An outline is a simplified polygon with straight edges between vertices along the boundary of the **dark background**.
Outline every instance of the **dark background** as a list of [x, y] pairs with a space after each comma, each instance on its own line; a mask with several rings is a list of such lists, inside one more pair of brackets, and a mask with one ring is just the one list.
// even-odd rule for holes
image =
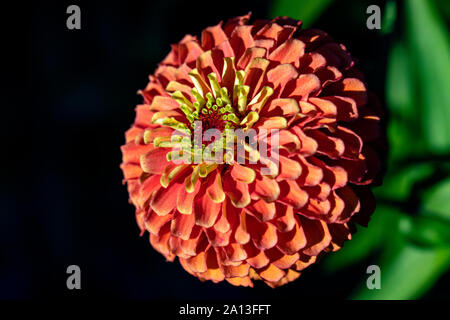
[[[297, 297], [346, 298], [358, 283], [366, 278], [365, 270], [372, 258], [335, 273], [325, 273], [318, 264], [311, 267], [295, 282], [274, 290], [257, 281], [254, 289], [234, 287], [226, 283], [201, 282], [184, 271], [178, 262], [169, 263], [149, 245], [147, 233], [141, 238], [134, 217], [134, 208], [128, 202], [128, 194], [122, 181], [120, 145], [124, 144], [124, 133], [135, 119], [134, 106], [142, 101], [135, 91], [146, 86], [148, 76], [169, 51], [171, 43], [177, 42], [187, 33], [199, 35], [202, 29], [226, 19], [252, 11], [254, 18], [270, 18], [268, 1], [255, 0], [199, 1], [113, 1], [68, 1], [36, 3], [32, 5], [18, 4], [2, 11], [3, 52], [7, 54], [3, 64], [6, 93], [3, 97], [2, 135], [5, 146], [2, 153], [3, 170], [0, 194], [1, 225], [0, 230], [0, 299], [25, 298], [98, 297], [166, 299], [283, 299]], [[336, 40], [345, 44], [352, 54], [362, 62], [359, 66], [366, 75], [369, 86], [383, 101], [387, 43], [378, 33], [370, 32], [365, 26], [367, 5], [377, 3], [383, 6], [384, 1], [337, 1], [314, 24], [332, 35]], [[81, 267], [82, 289], [70, 291], [66, 288], [66, 269], [71, 263]], [[66, 7], [75, 3], [81, 7], [81, 30], [67, 30], [66, 25]], [[437, 297], [443, 289], [437, 285], [426, 297]], [[347, 12], [350, 3], [354, 4], [351, 13]]]

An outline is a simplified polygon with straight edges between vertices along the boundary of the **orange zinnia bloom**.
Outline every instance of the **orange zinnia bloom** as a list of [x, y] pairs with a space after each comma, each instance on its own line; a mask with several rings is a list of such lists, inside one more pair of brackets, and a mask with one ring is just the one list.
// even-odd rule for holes
[[[227, 281], [234, 285], [253, 286], [252, 280], [262, 280], [272, 287], [283, 285], [297, 278], [302, 270], [316, 261], [323, 253], [338, 250], [346, 239], [350, 239], [353, 222], [366, 223], [373, 209], [369, 187], [379, 168], [377, 155], [370, 146], [378, 136], [378, 113], [372, 95], [368, 94], [362, 75], [354, 66], [354, 60], [344, 46], [335, 42], [324, 32], [312, 29], [300, 30], [301, 22], [286, 18], [277, 18], [271, 21], [256, 21], [249, 25], [249, 14], [205, 29], [199, 38], [188, 35], [175, 45], [151, 76], [147, 87], [140, 92], [145, 102], [137, 106], [135, 122], [126, 133], [126, 144], [122, 146], [123, 160], [122, 167], [131, 202], [135, 206], [137, 222], [143, 234], [147, 229], [153, 247], [171, 262], [177, 257], [186, 271], [202, 280]], [[278, 130], [277, 165], [247, 145], [245, 159], [256, 156], [258, 163], [240, 163], [232, 156], [224, 155], [227, 161], [219, 163], [205, 160], [199, 163], [173, 161], [175, 143], [172, 138], [175, 131], [190, 135], [197, 129], [196, 121], [202, 125], [200, 130], [215, 128], [222, 132], [232, 128]], [[270, 145], [269, 135], [256, 137]], [[264, 173], [262, 169], [272, 166], [272, 174]]]

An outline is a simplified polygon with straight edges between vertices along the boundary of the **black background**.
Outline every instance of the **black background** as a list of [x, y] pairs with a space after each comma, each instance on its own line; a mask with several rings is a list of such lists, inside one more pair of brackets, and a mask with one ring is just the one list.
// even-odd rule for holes
[[[147, 233], [141, 238], [134, 217], [134, 209], [128, 202], [126, 187], [122, 185], [120, 145], [124, 144], [124, 133], [135, 119], [134, 106], [142, 101], [135, 91], [145, 87], [148, 77], [170, 49], [170, 44], [179, 41], [187, 32], [198, 36], [202, 29], [226, 19], [252, 11], [254, 18], [269, 18], [270, 2], [260, 0], [194, 1], [83, 1], [73, 1], [16, 4], [2, 10], [2, 51], [8, 55], [2, 62], [4, 70], [2, 108], [3, 165], [0, 198], [1, 213], [0, 298], [58, 298], [65, 297], [149, 299], [173, 300], [186, 299], [231, 299], [278, 300], [305, 297], [327, 299], [344, 299], [365, 276], [365, 269], [370, 260], [334, 274], [325, 274], [318, 265], [311, 267], [295, 282], [277, 289], [272, 289], [257, 281], [254, 289], [234, 287], [226, 283], [201, 282], [184, 271], [178, 262], [170, 263], [150, 247]], [[365, 8], [370, 4], [384, 5], [384, 1], [336, 1], [315, 24], [345, 45], [360, 62], [360, 67], [366, 75], [369, 86], [383, 100], [384, 74], [388, 44], [376, 32], [367, 30]], [[66, 287], [66, 268], [72, 264], [80, 265], [82, 274], [82, 290], [69, 291]], [[66, 25], [66, 7], [75, 3], [81, 7], [81, 30], [67, 30]], [[426, 297], [438, 296], [440, 290], [438, 285]], [[348, 12], [350, 2], [354, 4], [352, 11]]]

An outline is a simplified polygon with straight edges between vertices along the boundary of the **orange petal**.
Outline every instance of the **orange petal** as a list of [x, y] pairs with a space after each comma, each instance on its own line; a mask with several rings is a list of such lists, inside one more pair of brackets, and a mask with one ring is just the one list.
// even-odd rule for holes
[[217, 24], [219, 25], [209, 27], [203, 30], [201, 39], [202, 47], [205, 50], [209, 50], [226, 40], [227, 40], [227, 37], [223, 30], [221, 26], [221, 23]]
[[166, 188], [161, 188], [153, 192], [150, 201], [150, 206], [157, 214], [162, 216], [167, 214], [171, 212], [175, 208], [177, 204], [177, 196], [180, 189], [184, 187], [182, 183], [172, 183]]
[[235, 54], [236, 61], [239, 61], [240, 57], [243, 55], [247, 48], [254, 46], [254, 41], [251, 32], [252, 26], [245, 25], [241, 26], [237, 26], [233, 31], [229, 40]]
[[308, 194], [300, 188], [296, 181], [289, 180], [285, 180], [279, 182], [281, 193], [280, 191], [280, 196], [278, 200], [282, 202], [295, 208], [301, 208], [307, 203], [308, 199]]
[[269, 55], [269, 60], [276, 61], [282, 64], [285, 63], [292, 63], [297, 69], [299, 66], [299, 62], [300, 58], [304, 55], [305, 44], [301, 41], [297, 39], [289, 39], [282, 44]]
[[275, 203], [268, 203], [263, 200], [257, 200], [245, 208], [250, 212], [262, 222], [265, 222], [270, 220], [274, 217], [276, 212], [275, 207]]
[[251, 237], [256, 247], [261, 250], [265, 250], [271, 248], [275, 246], [277, 242], [277, 235], [275, 226], [268, 222], [260, 222], [255, 218], [248, 214], [246, 217], [247, 230]]
[[251, 201], [248, 187], [247, 183], [236, 181], [232, 178], [230, 173], [225, 173], [223, 181], [223, 187], [224, 191], [228, 196], [235, 207], [242, 208], [248, 205]]
[[254, 181], [255, 177], [255, 172], [253, 169], [243, 166], [236, 162], [232, 164], [231, 175], [232, 176], [234, 180], [248, 184]]
[[318, 143], [318, 147], [317, 152], [325, 155], [332, 159], [336, 159], [340, 158], [343, 154], [345, 150], [345, 144], [341, 139], [335, 138], [326, 134], [321, 131], [317, 130], [308, 130], [307, 135], [312, 138]]
[[228, 278], [224, 279], [227, 281], [231, 284], [235, 286], [253, 287], [253, 284], [250, 278], [251, 277], [236, 277], [232, 278]]
[[177, 109], [180, 107], [178, 103], [173, 99], [171, 97], [155, 96], [150, 106], [149, 110], [157, 112], [158, 111], [167, 111]]
[[283, 90], [286, 85], [289, 81], [298, 77], [298, 71], [294, 68], [292, 64], [280, 64], [267, 72], [267, 76], [268, 82], [270, 82], [274, 91], [275, 96], [279, 96], [279, 95]]
[[279, 155], [280, 172], [278, 176], [277, 175], [277, 180], [286, 179], [294, 180], [296, 179], [300, 176], [302, 172], [302, 168], [298, 162], [294, 160], [281, 155]]
[[265, 280], [272, 282], [275, 282], [280, 280], [285, 274], [285, 272], [272, 264], [269, 264], [268, 266], [260, 270], [258, 270], [258, 274]]
[[305, 234], [304, 234], [302, 226], [296, 223], [295, 227], [291, 231], [285, 232], [278, 232], [277, 234], [279, 240], [277, 246], [284, 254], [289, 255], [293, 255], [305, 246], [307, 242]]
[[188, 240], [193, 227], [195, 223], [195, 216], [192, 214], [188, 215], [184, 214], [176, 213], [174, 218], [171, 223], [171, 231], [172, 235], [173, 235], [180, 238], [184, 240]]
[[283, 204], [279, 202], [276, 202], [276, 215], [272, 221], [271, 221], [276, 227], [280, 232], [287, 232], [293, 229], [297, 223], [294, 217], [293, 208], [292, 206]]
[[259, 92], [265, 76], [267, 67], [269, 66], [269, 61], [265, 59], [261, 58], [255, 58], [246, 66], [245, 72], [244, 85], [248, 85], [250, 88], [248, 95], [249, 99], [251, 99]]
[[313, 139], [307, 136], [300, 127], [296, 126], [294, 126], [291, 130], [291, 132], [295, 134], [299, 139], [301, 143], [301, 147], [300, 151], [301, 155], [307, 156], [316, 153], [318, 147], [318, 143]]
[[295, 159], [297, 159], [302, 168], [301, 174], [297, 180], [298, 184], [302, 186], [314, 186], [318, 184], [322, 181], [323, 177], [323, 172], [321, 168], [310, 163], [309, 162], [306, 158], [302, 156], [299, 156]]
[[303, 253], [312, 256], [316, 256], [330, 244], [331, 238], [327, 225], [324, 221], [318, 220], [311, 220], [304, 217], [300, 217], [301, 224], [305, 233], [307, 241], [307, 246], [303, 249]]
[[252, 187], [254, 191], [259, 197], [267, 202], [272, 202], [279, 198], [280, 193], [280, 189], [278, 183], [273, 179], [271, 179], [265, 176], [258, 175], [256, 178]]
[[248, 64], [255, 58], [264, 58], [266, 54], [266, 50], [265, 48], [255, 47], [251, 47], [246, 49], [244, 53], [239, 60], [237, 64], [237, 68], [241, 70], [245, 70]]
[[224, 246], [225, 253], [227, 257], [230, 261], [242, 261], [247, 258], [247, 254], [241, 244], [237, 243], [232, 243], [225, 247]]
[[156, 148], [151, 150], [145, 154], [140, 157], [140, 163], [143, 170], [145, 172], [153, 174], [163, 174], [164, 170], [169, 163], [167, 160], [166, 156], [169, 150], [168, 148]]
[[300, 110], [297, 101], [293, 99], [282, 98], [280, 99], [274, 99], [269, 102], [267, 106], [262, 110], [261, 115], [266, 117], [279, 116], [285, 116], [285, 117], [297, 114]]
[[200, 183], [201, 182], [197, 181], [194, 188], [194, 191], [190, 193], [187, 192], [185, 187], [180, 189], [178, 193], [177, 200], [177, 209], [180, 213], [185, 214], [191, 214], [192, 212], [194, 199], [200, 189]]
[[246, 263], [243, 263], [238, 266], [222, 266], [223, 272], [226, 278], [227, 277], [243, 277], [248, 276], [249, 272], [250, 265]]
[[217, 169], [213, 171], [215, 172], [210, 173], [208, 177], [208, 186], [206, 190], [207, 193], [213, 202], [220, 203], [224, 201], [225, 199], [225, 194], [223, 190], [222, 181], [221, 176]]
[[210, 197], [204, 194], [200, 194], [200, 198], [194, 202], [194, 211], [196, 218], [196, 224], [203, 227], [208, 228], [213, 226], [219, 214], [221, 208], [221, 204], [213, 202]]
[[301, 74], [297, 79], [289, 81], [284, 90], [281, 97], [288, 97], [297, 99], [302, 100], [306, 100], [313, 92], [317, 91], [320, 87], [320, 81], [318, 77], [313, 74]]
[[158, 235], [162, 227], [168, 222], [172, 220], [173, 216], [174, 215], [170, 214], [164, 216], [160, 216], [154, 212], [150, 212], [145, 220], [145, 226], [146, 228], [151, 234]]

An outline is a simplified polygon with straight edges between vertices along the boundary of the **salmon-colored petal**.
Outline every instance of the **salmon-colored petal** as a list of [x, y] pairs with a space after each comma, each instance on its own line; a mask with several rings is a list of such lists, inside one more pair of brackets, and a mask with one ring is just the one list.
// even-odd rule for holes
[[[170, 110], [179, 109], [179, 104], [174, 100], [170, 97], [156, 96], [153, 100], [149, 108], [149, 110], [154, 112], [161, 111], [166, 111]], [[180, 89], [181, 88], [177, 88], [175, 91]]]
[[268, 222], [261, 222], [256, 219], [250, 215], [247, 215], [246, 219], [247, 229], [256, 247], [261, 250], [265, 250], [272, 247], [276, 245], [277, 241], [277, 235], [275, 226]]
[[242, 208], [248, 205], [251, 201], [248, 187], [248, 184], [243, 182], [237, 181], [233, 179], [230, 173], [226, 173], [223, 179], [223, 187], [224, 191], [229, 197], [234, 206], [238, 208]]
[[248, 97], [253, 99], [255, 95], [259, 92], [261, 88], [261, 84], [263, 83], [266, 72], [270, 62], [263, 58], [255, 58], [250, 61], [245, 70], [244, 85], [249, 86], [249, 90]]
[[161, 216], [153, 212], [150, 212], [145, 219], [145, 226], [146, 228], [151, 234], [158, 235], [162, 227], [169, 222], [173, 217], [172, 213], [164, 216]]
[[284, 156], [280, 155], [279, 157], [280, 171], [279, 175], [277, 176], [277, 180], [287, 179], [294, 180], [298, 178], [301, 174], [302, 172], [302, 168], [298, 162], [293, 159], [288, 158]]
[[309, 52], [302, 56], [300, 60], [300, 65], [299, 69], [302, 74], [313, 73], [318, 69], [325, 66], [327, 62], [324, 56], [323, 57], [320, 53], [314, 52]]
[[168, 188], [160, 188], [152, 193], [149, 204], [152, 209], [159, 215], [163, 216], [171, 212], [177, 205], [177, 196], [180, 189], [184, 188], [183, 184], [179, 183], [173, 183], [168, 186]]
[[232, 176], [234, 180], [248, 184], [254, 181], [255, 177], [255, 172], [253, 169], [243, 166], [238, 163], [234, 163], [231, 170], [231, 176]]
[[325, 155], [332, 159], [336, 159], [340, 158], [343, 154], [345, 150], [345, 144], [341, 139], [332, 137], [319, 130], [308, 130], [306, 134], [310, 137], [314, 139], [318, 143], [318, 147], [317, 152]]
[[316, 153], [318, 147], [318, 143], [312, 138], [311, 138], [305, 134], [303, 130], [297, 126], [293, 127], [292, 126], [291, 132], [295, 134], [299, 139], [301, 143], [301, 145], [300, 154], [305, 156], [312, 155]]
[[248, 276], [250, 265], [246, 263], [243, 263], [238, 266], [222, 266], [223, 272], [226, 278], [230, 277], [232, 278], [235, 277], [243, 277]]
[[257, 175], [255, 179], [253, 186], [252, 184], [252, 189], [256, 195], [267, 202], [272, 202], [279, 198], [280, 193], [280, 189], [278, 183], [273, 179], [269, 178], [265, 176]]
[[180, 188], [177, 198], [177, 209], [180, 213], [185, 214], [190, 214], [192, 213], [194, 200], [196, 196], [200, 189], [200, 184], [202, 184], [198, 181], [197, 181], [194, 187], [194, 189], [192, 193], [187, 192], [186, 188]]
[[283, 232], [287, 232], [293, 229], [295, 226], [297, 222], [295, 218], [294, 217], [293, 207], [292, 206], [283, 204], [279, 202], [276, 202], [276, 214], [274, 218], [271, 222], [275, 225], [278, 231]]
[[236, 60], [239, 61], [240, 57], [243, 55], [247, 48], [254, 46], [254, 41], [251, 32], [252, 26], [243, 25], [241, 26], [237, 26], [233, 31], [230, 38], [230, 44], [233, 49], [235, 56]]
[[262, 200], [257, 200], [246, 207], [246, 209], [262, 222], [265, 222], [270, 220], [274, 217], [276, 212], [275, 209], [275, 203], [267, 203], [266, 201]]
[[363, 82], [356, 78], [345, 78], [341, 80], [328, 86], [324, 94], [329, 95], [334, 95], [348, 97], [353, 99], [358, 107], [366, 104], [368, 99], [367, 91], [365, 86]]
[[240, 262], [247, 258], [248, 256], [242, 245], [238, 243], [232, 243], [225, 247], [224, 248], [227, 258], [231, 261]]
[[207, 186], [206, 192], [213, 202], [220, 203], [224, 201], [225, 199], [225, 194], [223, 190], [222, 181], [222, 179], [220, 174], [217, 170], [213, 170], [215, 171], [209, 175], [208, 184], [208, 188]]
[[306, 186], [306, 187], [311, 186], [315, 186], [319, 184], [322, 180], [323, 178], [323, 172], [321, 168], [312, 164], [306, 159], [310, 159], [302, 156], [297, 156], [296, 159], [301, 166], [302, 170], [301, 169], [301, 174], [298, 178], [297, 181], [299, 185]]
[[273, 117], [261, 117], [257, 123], [255, 124], [255, 128], [268, 130], [272, 130], [283, 129], [287, 127], [287, 122], [285, 117], [279, 116], [280, 117], [277, 116]]
[[293, 255], [305, 246], [307, 242], [302, 226], [298, 223], [296, 223], [294, 228], [290, 231], [286, 232], [277, 232], [278, 240], [277, 248], [286, 255]]
[[285, 254], [276, 248], [273, 248], [265, 251], [267, 255], [275, 266], [281, 269], [287, 269], [291, 267], [298, 260], [299, 256], [299, 254], [295, 252], [291, 255]]
[[227, 278], [226, 280], [231, 284], [235, 286], [253, 287], [253, 283], [250, 278], [250, 277], [233, 277], [231, 278]]
[[224, 41], [228, 38], [221, 26], [221, 22], [219, 24], [215, 26], [209, 27], [203, 30], [202, 33], [201, 41], [203, 50], [207, 51], [218, 45]]
[[125, 163], [120, 166], [123, 172], [125, 181], [126, 180], [131, 179], [135, 179], [140, 177], [143, 171], [142, 170], [140, 166], [140, 165], [129, 163]]
[[272, 282], [276, 282], [280, 280], [285, 274], [285, 272], [272, 264], [269, 264], [269, 265], [265, 267], [258, 272], [261, 277], [265, 280]]
[[281, 95], [281, 97], [292, 98], [301, 100], [305, 100], [312, 94], [320, 88], [320, 81], [318, 77], [313, 74], [301, 74], [297, 79], [289, 81], [286, 86]]
[[231, 233], [232, 235], [232, 230], [230, 230], [226, 232], [220, 232], [212, 228], [207, 228], [206, 233], [209, 243], [214, 247], [223, 247], [228, 245], [230, 241]]
[[245, 251], [247, 255], [247, 257], [246, 262], [254, 268], [258, 269], [262, 268], [266, 266], [270, 263], [270, 259], [265, 255], [264, 250], [261, 250], [255, 247], [253, 243], [249, 243], [245, 245]]
[[295, 67], [291, 64], [281, 64], [271, 69], [267, 72], [267, 76], [268, 82], [272, 84], [272, 88], [274, 89], [274, 96], [279, 97], [279, 96], [288, 82], [298, 77], [299, 74]]
[[149, 199], [153, 192], [154, 191], [160, 188], [161, 188], [160, 179], [161, 178], [157, 175], [153, 175], [153, 176], [148, 177], [142, 182], [140, 187], [139, 190], [138, 196], [136, 200], [138, 204], [140, 207], [144, 207]]
[[257, 47], [250, 47], [246, 49], [244, 53], [238, 61], [236, 67], [240, 70], [245, 70], [247, 66], [253, 59], [258, 58], [264, 58], [267, 50], [265, 48]]
[[304, 217], [299, 217], [307, 240], [307, 244], [303, 250], [303, 253], [313, 256], [317, 255], [329, 245], [331, 241], [331, 236], [328, 229], [327, 225], [324, 221], [318, 220], [311, 220]]
[[299, 59], [304, 55], [305, 46], [303, 42], [297, 39], [289, 39], [282, 44], [269, 55], [269, 60], [276, 61], [282, 64], [285, 63], [292, 63], [297, 69], [299, 66]]
[[262, 111], [261, 114], [266, 117], [283, 116], [285, 117], [294, 115], [300, 112], [299, 105], [295, 99], [279, 98], [281, 99], [272, 99]]
[[175, 217], [172, 221], [171, 226], [171, 231], [172, 235], [173, 235], [180, 238], [184, 240], [188, 240], [193, 227], [195, 223], [195, 216], [192, 214], [189, 215], [177, 213], [176, 212]]
[[247, 230], [247, 218], [246, 220], [247, 215], [243, 210], [240, 214], [239, 219], [239, 224], [235, 231], [235, 232], [234, 236], [237, 243], [241, 244], [245, 244], [249, 242], [251, 238], [249, 233]]
[[299, 271], [303, 270], [310, 265], [316, 261], [316, 256], [311, 256], [303, 254], [300, 254], [300, 258], [299, 259], [295, 264], [295, 270]]
[[200, 196], [200, 198], [194, 202], [194, 211], [196, 218], [196, 224], [203, 227], [208, 228], [213, 226], [219, 214], [221, 208], [221, 204], [213, 202], [211, 198], [206, 196]]
[[278, 200], [282, 202], [295, 208], [301, 208], [307, 203], [308, 199], [308, 194], [300, 188], [296, 181], [288, 180], [280, 181], [279, 184], [281, 192]]

